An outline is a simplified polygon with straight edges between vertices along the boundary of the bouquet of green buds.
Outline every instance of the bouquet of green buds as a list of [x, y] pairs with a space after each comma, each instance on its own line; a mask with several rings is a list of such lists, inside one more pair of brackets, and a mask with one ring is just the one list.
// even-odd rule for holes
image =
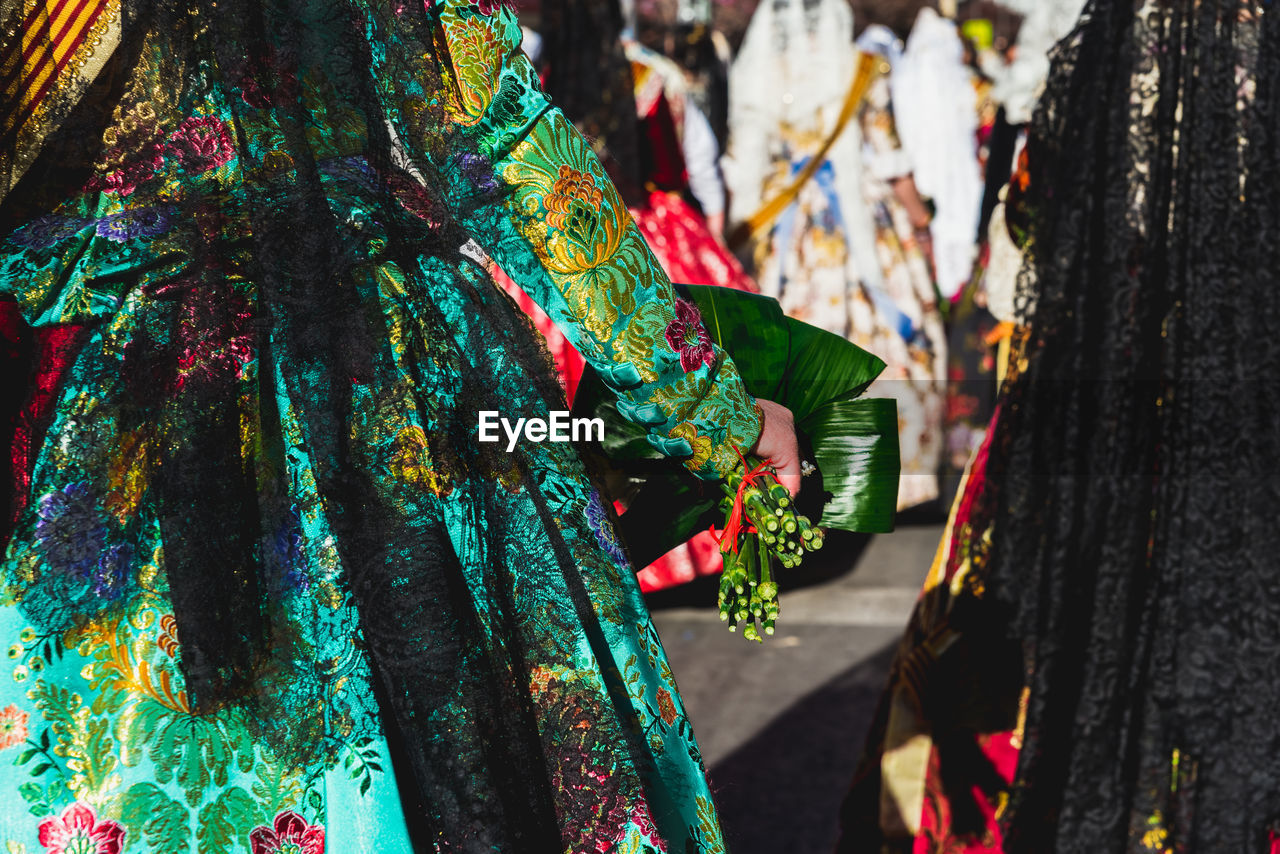
[[743, 636], [750, 640], [763, 641], [761, 633], [772, 636], [779, 613], [778, 586], [773, 577], [773, 565], [775, 561], [784, 568], [798, 567], [805, 552], [822, 549], [824, 538], [822, 530], [813, 526], [805, 516], [796, 513], [790, 492], [777, 480], [767, 462], [753, 458], [744, 462], [744, 471], [733, 471], [722, 485], [724, 496], [721, 506], [726, 515], [724, 530], [719, 539], [724, 566], [719, 589], [720, 619], [729, 623], [730, 631], [736, 631], [739, 624], [744, 624]]
[[[695, 304], [711, 339], [730, 353], [750, 394], [786, 406], [794, 415], [797, 432], [806, 438], [813, 474], [804, 508], [827, 529], [872, 533], [892, 531], [899, 481], [898, 420], [895, 400], [861, 396], [885, 367], [882, 360], [838, 336], [786, 316], [775, 299], [721, 287], [676, 285], [679, 296]], [[720, 489], [710, 488], [670, 462], [646, 440], [646, 429], [621, 414], [614, 391], [593, 371], [587, 371], [574, 399], [574, 417], [601, 417], [607, 426], [599, 450], [631, 495], [617, 527], [637, 566], [644, 566], [712, 525], [724, 523], [720, 544], [725, 559], [719, 597], [720, 617], [754, 641], [773, 633], [778, 613], [778, 589], [773, 570], [795, 567], [805, 553], [823, 547], [823, 533], [795, 510], [794, 501], [763, 460], [750, 459]]]

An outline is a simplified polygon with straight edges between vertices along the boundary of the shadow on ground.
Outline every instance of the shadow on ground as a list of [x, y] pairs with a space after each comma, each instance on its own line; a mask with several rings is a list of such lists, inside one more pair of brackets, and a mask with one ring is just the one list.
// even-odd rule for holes
[[838, 834], [838, 810], [847, 791], [890, 668], [894, 644], [853, 666], [786, 709], [767, 727], [713, 767], [710, 775], [731, 854], [831, 854]]

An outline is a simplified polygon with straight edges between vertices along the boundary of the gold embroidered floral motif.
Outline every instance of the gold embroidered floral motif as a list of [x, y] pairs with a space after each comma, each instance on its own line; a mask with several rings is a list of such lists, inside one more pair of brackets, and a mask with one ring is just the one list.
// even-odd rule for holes
[[654, 383], [659, 378], [655, 356], [655, 350], [662, 338], [662, 330], [669, 318], [662, 305], [654, 302], [648, 302], [640, 305], [616, 340], [616, 349], [613, 356], [615, 362], [632, 364], [638, 371], [642, 380], [647, 383]]
[[131, 431], [121, 435], [116, 453], [111, 456], [108, 468], [108, 488], [103, 507], [123, 524], [136, 513], [146, 489], [148, 478], [149, 441], [142, 431]]
[[528, 137], [513, 149], [501, 177], [515, 190], [516, 205], [511, 212], [515, 224], [524, 236], [573, 312], [597, 341], [611, 341], [615, 322], [636, 309], [636, 286], [656, 281], [656, 262], [632, 225], [630, 216], [591, 151], [560, 114], [551, 114], [549, 119], [538, 123]]
[[449, 43], [454, 72], [454, 83], [451, 94], [453, 101], [450, 112], [454, 121], [467, 126], [476, 124], [483, 118], [500, 86], [502, 60], [509, 48], [497, 27], [493, 27], [491, 22], [466, 10], [450, 5], [442, 13], [441, 20]]
[[594, 176], [574, 169], [567, 165], [561, 165], [559, 172], [559, 177], [543, 203], [548, 211], [548, 221], [552, 227], [564, 231], [571, 230], [570, 222], [575, 213], [575, 202], [584, 204], [596, 213], [600, 212], [603, 193], [596, 185]]
[[1169, 850], [1167, 844], [1169, 835], [1165, 825], [1162, 813], [1157, 809], [1147, 820], [1147, 829], [1142, 838], [1142, 844], [1144, 849], [1151, 852], [1158, 852], [1158, 854], [1166, 854]]
[[688, 422], [683, 422], [673, 427], [669, 434], [671, 438], [684, 439], [689, 443], [693, 450], [693, 456], [684, 464], [694, 471], [701, 469], [711, 457], [713, 450], [713, 444], [710, 438], [698, 434], [695, 426]]
[[428, 442], [425, 432], [420, 425], [414, 424], [402, 429], [393, 442], [393, 455], [389, 465], [392, 475], [398, 479], [416, 484], [439, 496], [449, 491], [447, 479], [443, 477], [431, 466]]

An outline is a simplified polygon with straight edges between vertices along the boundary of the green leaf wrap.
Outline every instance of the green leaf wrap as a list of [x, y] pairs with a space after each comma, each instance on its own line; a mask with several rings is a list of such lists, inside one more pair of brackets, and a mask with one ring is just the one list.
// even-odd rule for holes
[[[822, 487], [827, 494], [819, 520], [826, 527], [868, 533], [892, 531], [900, 471], [896, 403], [891, 399], [858, 399], [886, 366], [883, 361], [843, 338], [786, 316], [773, 298], [720, 287], [676, 285], [678, 295], [697, 304], [709, 334], [734, 360], [750, 394], [789, 407], [821, 473]], [[574, 416], [605, 419], [604, 453], [611, 464], [639, 487], [618, 529], [640, 567], [720, 520], [720, 492], [673, 466], [646, 441], [644, 430], [619, 415], [614, 396], [591, 370], [585, 372], [574, 403]]]

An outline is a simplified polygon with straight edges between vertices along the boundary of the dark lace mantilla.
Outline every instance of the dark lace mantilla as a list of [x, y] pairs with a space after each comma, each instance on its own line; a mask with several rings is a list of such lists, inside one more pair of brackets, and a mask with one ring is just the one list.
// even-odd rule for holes
[[1029, 147], [1031, 185], [1025, 199], [1031, 244], [1021, 300], [1033, 327], [1023, 377], [1007, 390], [990, 467], [989, 593], [1007, 606], [1031, 676], [1024, 745], [1006, 818], [1008, 852], [1263, 852], [1280, 811], [1280, 682], [1276, 679], [1280, 650], [1280, 527], [1280, 387], [1277, 383], [1280, 249], [1280, 101], [1280, 18], [1270, 4], [1232, 0], [1094, 0], [1076, 32], [1059, 47]]

